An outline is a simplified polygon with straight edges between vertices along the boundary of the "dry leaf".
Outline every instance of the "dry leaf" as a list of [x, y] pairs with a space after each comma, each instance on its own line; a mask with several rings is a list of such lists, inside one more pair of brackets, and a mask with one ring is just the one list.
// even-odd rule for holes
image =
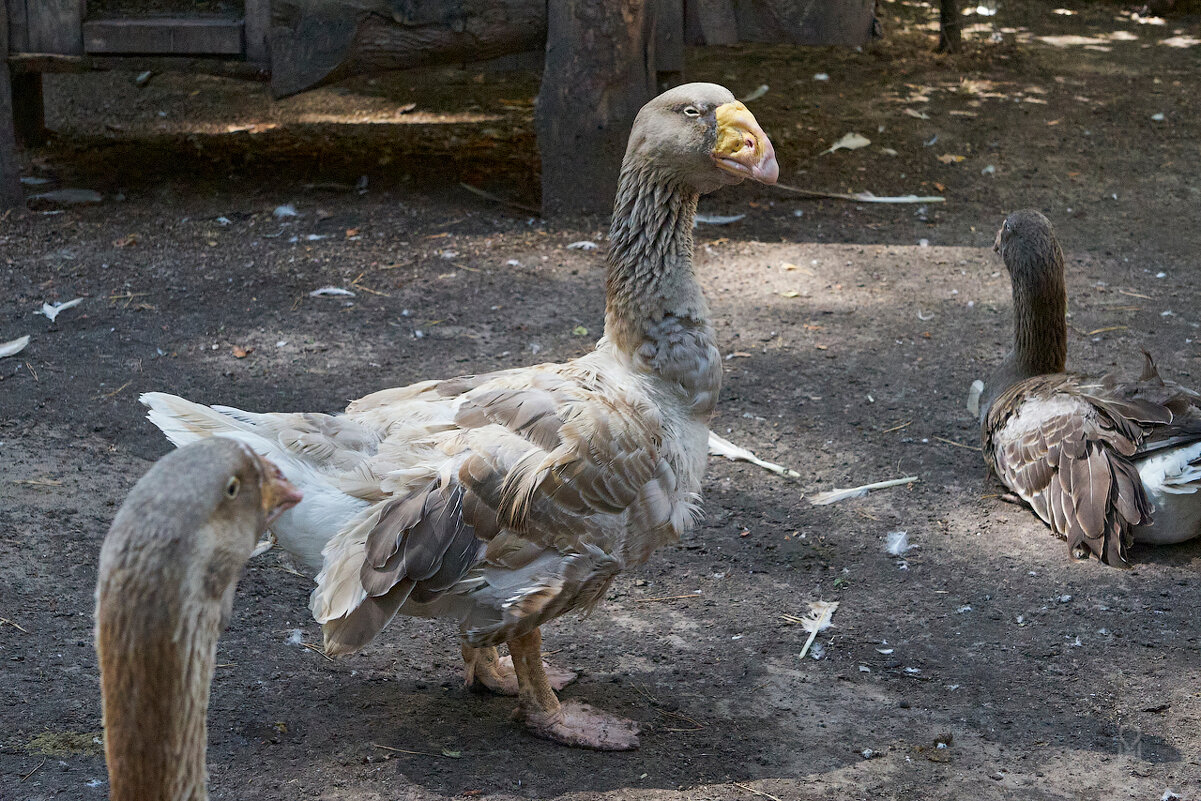
[[361, 229], [357, 228], [350, 228], [345, 230], [345, 237], [353, 237], [359, 235]]
[[904, 113], [910, 116], [915, 118], [924, 120], [929, 119], [929, 115], [923, 112], [910, 108], [905, 108]]
[[113, 245], [116, 247], [126, 247], [136, 245], [140, 242], [140, 236], [136, 233], [132, 233], [113, 241]]
[[244, 348], [240, 346], [234, 345], [232, 348], [232, 352], [235, 358], [241, 359], [246, 357], [249, 353], [253, 352], [254, 347]]
[[800, 296], [800, 292], [796, 290], [787, 290], [779, 293], [781, 297], [790, 299], [795, 298]]
[[962, 155], [950, 154], [944, 154], [937, 157], [940, 162], [947, 164], [958, 163], [964, 161], [966, 157]]

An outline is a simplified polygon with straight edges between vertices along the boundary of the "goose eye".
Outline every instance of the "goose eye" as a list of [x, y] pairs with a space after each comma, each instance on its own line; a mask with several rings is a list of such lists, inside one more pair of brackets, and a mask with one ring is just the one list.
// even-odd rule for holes
[[236, 477], [231, 477], [226, 484], [225, 491], [226, 496], [230, 499], [236, 498], [240, 489], [240, 480]]
[[700, 116], [700, 113], [698, 109], [692, 106], [688, 106], [683, 109], [683, 114], [686, 116], [695, 118]]

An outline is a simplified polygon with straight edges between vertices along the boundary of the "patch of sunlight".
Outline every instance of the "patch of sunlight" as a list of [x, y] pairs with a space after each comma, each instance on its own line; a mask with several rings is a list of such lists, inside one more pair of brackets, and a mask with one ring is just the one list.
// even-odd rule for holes
[[1157, 44], [1177, 48], [1186, 48], [1196, 46], [1201, 43], [1201, 39], [1188, 35], [1178, 35], [1161, 41]]

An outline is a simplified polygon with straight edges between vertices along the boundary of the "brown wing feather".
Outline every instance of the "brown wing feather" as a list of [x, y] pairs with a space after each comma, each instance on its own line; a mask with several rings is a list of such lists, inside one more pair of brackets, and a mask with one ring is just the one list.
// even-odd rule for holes
[[[999, 396], [987, 413], [983, 426], [986, 460], [1004, 483], [1020, 495], [1056, 533], [1067, 539], [1073, 554], [1085, 548], [1107, 564], [1124, 565], [1133, 526], [1150, 524], [1152, 508], [1132, 459], [1160, 447], [1201, 440], [1201, 396], [1170, 382], [1163, 382], [1150, 362], [1139, 381], [1121, 383], [1111, 375], [1094, 382], [1069, 374], [1037, 376], [1014, 384]], [[1032, 426], [1030, 415], [1041, 418]], [[1046, 409], [1059, 409], [1060, 413], [1046, 413]]]

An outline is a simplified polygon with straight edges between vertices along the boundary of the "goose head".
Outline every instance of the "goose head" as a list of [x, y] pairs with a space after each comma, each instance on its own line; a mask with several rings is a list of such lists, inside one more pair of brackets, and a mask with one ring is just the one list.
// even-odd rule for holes
[[96, 645], [100, 666], [106, 753], [112, 801], [162, 801], [179, 798], [205, 798], [205, 720], [217, 638], [230, 614], [236, 582], [259, 534], [280, 514], [302, 498], [275, 466], [238, 441], [216, 437], [182, 447], [159, 460], [136, 484], [117, 514], [101, 550], [96, 596]]
[[1062, 281], [1063, 265], [1063, 255], [1052, 225], [1046, 216], [1035, 210], [1021, 210], [1009, 214], [999, 229], [994, 242], [994, 251], [1000, 255], [1017, 290], [1019, 284], [1043, 285], [1053, 278]]
[[634, 122], [625, 156], [625, 166], [651, 166], [658, 173], [690, 187], [699, 193], [707, 193], [726, 185], [737, 184], [748, 178], [766, 184], [775, 184], [780, 172], [772, 144], [749, 110], [724, 87], [707, 83], [692, 83], [676, 87], [651, 100], [639, 112]]

